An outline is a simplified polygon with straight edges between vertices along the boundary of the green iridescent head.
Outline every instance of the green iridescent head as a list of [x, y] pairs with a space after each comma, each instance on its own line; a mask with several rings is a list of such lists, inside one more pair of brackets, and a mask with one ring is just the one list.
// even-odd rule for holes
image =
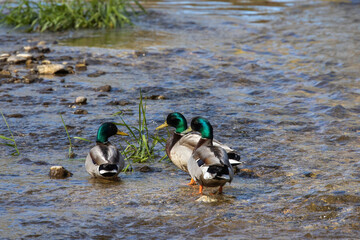
[[176, 133], [180, 133], [186, 130], [187, 128], [187, 122], [185, 118], [182, 114], [178, 112], [173, 112], [175, 113], [170, 113], [167, 117], [165, 123], [156, 128], [157, 130], [165, 127], [170, 126], [174, 127], [176, 129], [175, 131]]
[[129, 135], [125, 133], [118, 130], [117, 126], [114, 123], [110, 122], [106, 122], [101, 125], [98, 130], [97, 135], [96, 141], [99, 142], [104, 143], [108, 141], [108, 138], [114, 135]]
[[200, 132], [202, 138], [213, 139], [213, 130], [212, 126], [208, 120], [204, 118], [200, 117], [196, 117], [192, 119], [191, 124], [191, 128], [192, 130]]

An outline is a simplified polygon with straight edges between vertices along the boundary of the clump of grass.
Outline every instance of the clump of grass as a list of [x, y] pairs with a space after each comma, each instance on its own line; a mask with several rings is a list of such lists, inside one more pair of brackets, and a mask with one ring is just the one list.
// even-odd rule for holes
[[11, 153], [12, 156], [19, 156], [20, 154], [19, 150], [18, 149], [13, 135], [8, 124], [4, 115], [2, 112], [0, 112], [7, 127], [10, 133], [11, 137], [11, 138], [0, 135], [0, 138], [8, 142], [4, 143], [0, 143], [0, 145], [3, 145], [8, 146], [14, 149], [14, 152]]
[[68, 156], [69, 158], [73, 158], [75, 157], [75, 153], [73, 151], [73, 147], [70, 136], [68, 132], [67, 127], [63, 118], [61, 114], [60, 115], [61, 119], [67, 135], [69, 143], [69, 151]]
[[126, 139], [127, 146], [122, 152], [124, 155], [126, 160], [132, 159], [133, 162], [137, 163], [141, 163], [146, 162], [150, 160], [154, 160], [158, 155], [155, 153], [157, 152], [155, 147], [159, 144], [163, 145], [163, 147], [167, 140], [157, 135], [152, 135], [149, 133], [147, 120], [146, 117], [146, 103], [143, 102], [143, 97], [140, 91], [140, 100], [138, 108], [138, 126], [132, 126], [125, 122], [125, 120], [121, 117], [122, 112], [115, 113], [114, 116], [120, 116], [121, 122], [116, 124], [126, 127], [128, 131], [131, 140], [127, 141]]
[[18, 28], [26, 28], [28, 32], [37, 31], [61, 31], [69, 29], [92, 28], [115, 28], [131, 23], [130, 16], [140, 11], [145, 11], [141, 4], [136, 0], [50, 0], [46, 1], [42, 0], [19, 0], [19, 3], [7, 2], [0, 8], [0, 23]]

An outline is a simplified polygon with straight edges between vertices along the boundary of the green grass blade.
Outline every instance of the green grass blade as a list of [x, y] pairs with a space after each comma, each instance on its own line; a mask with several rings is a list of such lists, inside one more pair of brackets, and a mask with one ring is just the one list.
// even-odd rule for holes
[[14, 139], [6, 137], [2, 135], [0, 135], [0, 138], [6, 140], [10, 141], [15, 142]]
[[91, 142], [93, 141], [80, 137], [74, 137], [72, 138], [76, 139], [84, 141]]

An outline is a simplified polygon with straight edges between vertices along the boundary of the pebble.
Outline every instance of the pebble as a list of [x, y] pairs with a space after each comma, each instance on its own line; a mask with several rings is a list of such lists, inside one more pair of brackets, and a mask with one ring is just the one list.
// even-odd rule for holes
[[25, 46], [23, 47], [25, 51], [30, 52], [28, 51], [38, 50], [38, 47], [34, 46]]
[[86, 64], [82, 63], [78, 63], [75, 65], [75, 69], [78, 71], [86, 71], [87, 69], [87, 68]]
[[62, 166], [51, 166], [49, 174], [50, 178], [61, 179], [68, 178], [66, 177], [71, 177], [73, 174], [67, 170]]
[[166, 97], [162, 95], [153, 95], [149, 96], [143, 98], [145, 99], [156, 100], [162, 100], [166, 99]]
[[74, 114], [88, 114], [88, 111], [86, 110], [79, 109], [75, 110]]
[[32, 54], [26, 53], [19, 53], [21, 54], [17, 54], [16, 57], [21, 58], [31, 59], [33, 56]]
[[46, 41], [39, 41], [37, 44], [37, 46], [45, 46], [46, 45]]
[[218, 202], [218, 199], [210, 197], [211, 196], [202, 195], [204, 196], [202, 196], [195, 201], [199, 202], [203, 202], [208, 203]]
[[17, 113], [15, 114], [10, 114], [6, 116], [9, 118], [22, 118], [25, 116], [23, 114]]
[[131, 104], [130, 102], [125, 100], [119, 100], [121, 101], [114, 100], [116, 101], [111, 101], [108, 103], [107, 104], [107, 105], [120, 106], [125, 106]]
[[78, 104], [86, 104], [87, 102], [87, 98], [82, 96], [80, 96], [76, 98], [75, 103]]
[[3, 78], [7, 78], [11, 77], [11, 72], [7, 70], [4, 70], [0, 71], [0, 77]]
[[96, 91], [101, 92], [110, 92], [112, 88], [110, 85], [107, 85], [99, 87], [96, 89]]
[[7, 62], [11, 64], [20, 64], [25, 63], [27, 59], [26, 57], [16, 56], [13, 55], [7, 58]]
[[43, 65], [50, 64], [51, 64], [51, 61], [46, 59], [41, 62]]
[[95, 72], [87, 75], [89, 77], [98, 77], [102, 75], [103, 75], [107, 74], [103, 71], [98, 70], [98, 71]]
[[242, 168], [238, 170], [238, 174], [240, 177], [247, 178], [258, 178], [261, 176], [253, 170], [244, 168]]
[[0, 62], [4, 62], [7, 61], [7, 60], [10, 56], [10, 54], [6, 53], [2, 54], [0, 56]]
[[314, 178], [318, 175], [318, 173], [310, 172], [304, 172], [304, 175], [305, 177]]
[[66, 74], [70, 73], [68, 69], [66, 69], [64, 65], [60, 64], [46, 64], [44, 65], [39, 65], [37, 66], [37, 70], [39, 74], [47, 75], [60, 74]]
[[150, 169], [152, 168], [148, 166], [144, 166], [140, 168], [139, 171], [142, 172], [151, 172], [154, 170]]

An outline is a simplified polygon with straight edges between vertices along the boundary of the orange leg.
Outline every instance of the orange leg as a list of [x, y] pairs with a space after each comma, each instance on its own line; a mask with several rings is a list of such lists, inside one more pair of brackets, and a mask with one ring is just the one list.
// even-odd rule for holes
[[220, 186], [219, 189], [219, 194], [222, 194], [223, 188], [223, 186]]
[[189, 185], [196, 185], [196, 182], [192, 177], [190, 183], [186, 184]]
[[203, 186], [201, 184], [199, 187], [199, 194], [203, 194]]

